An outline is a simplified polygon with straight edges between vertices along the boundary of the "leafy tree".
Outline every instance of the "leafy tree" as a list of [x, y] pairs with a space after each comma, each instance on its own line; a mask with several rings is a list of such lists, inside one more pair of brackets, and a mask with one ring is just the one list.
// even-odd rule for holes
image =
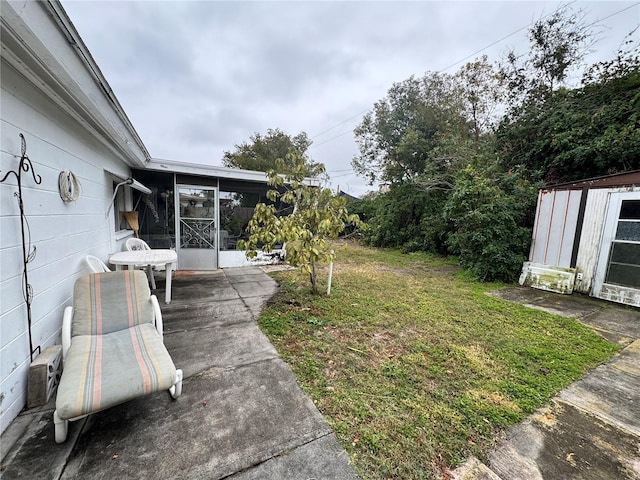
[[533, 181], [542, 180], [548, 184], [587, 178], [639, 168], [640, 164], [637, 153], [640, 147], [640, 99], [639, 95], [640, 63], [640, 51], [630, 35], [626, 38], [615, 59], [590, 66], [583, 76], [584, 87], [573, 89], [557, 88], [565, 79], [569, 71], [578, 65], [591, 42], [592, 32], [589, 26], [584, 26], [582, 13], [570, 13], [566, 8], [535, 23], [530, 30], [531, 53], [519, 70], [515, 68], [513, 52], [505, 65], [512, 67], [511, 76], [506, 75], [513, 99], [521, 93], [521, 103], [514, 103], [496, 131], [498, 152], [503, 158], [503, 165], [508, 169], [520, 169]]
[[450, 159], [437, 153], [445, 135], [469, 136], [469, 128], [464, 115], [464, 108], [455, 79], [450, 75], [438, 73], [429, 73], [420, 79], [413, 77], [393, 85], [384, 98], [375, 104], [372, 112], [368, 113], [354, 131], [359, 152], [352, 161], [353, 169], [372, 183], [377, 180], [387, 183], [406, 182], [424, 174], [433, 175], [446, 171], [450, 163]]
[[[615, 59], [595, 65], [584, 74], [584, 87], [569, 89], [564, 85], [569, 75], [579, 66], [594, 39], [592, 27], [585, 24], [583, 12], [574, 13], [566, 7], [537, 21], [529, 31], [530, 49], [528, 55], [509, 54], [498, 70], [483, 57], [462, 67], [455, 75], [432, 73], [395, 84], [355, 129], [359, 152], [352, 161], [355, 172], [371, 180], [384, 182], [388, 188], [362, 205], [370, 227], [364, 235], [365, 241], [375, 246], [400, 246], [405, 250], [427, 250], [457, 254], [462, 264], [484, 280], [514, 280], [528, 251], [538, 182], [555, 183], [640, 168], [640, 73], [638, 68], [640, 51], [629, 38]], [[498, 123], [498, 112], [505, 112]]]
[[640, 45], [635, 37], [637, 37], [636, 33], [640, 28], [637, 27], [627, 35], [620, 46], [616, 55], [613, 59], [596, 63], [589, 67], [583, 75], [582, 84], [587, 85], [598, 84], [625, 77], [638, 71], [640, 67]]
[[498, 146], [502, 154], [506, 168], [524, 167], [532, 180], [542, 180], [548, 184], [577, 180], [640, 168], [640, 69], [635, 69], [618, 78], [614, 77], [603, 83], [592, 83], [582, 88], [557, 92], [554, 97], [538, 108], [530, 110], [515, 121], [502, 123], [497, 133]]
[[571, 69], [578, 67], [593, 43], [593, 31], [590, 25], [585, 24], [583, 11], [572, 12], [569, 6], [565, 6], [552, 14], [537, 21], [529, 28], [528, 33], [530, 49], [528, 55], [519, 55], [513, 50], [509, 51], [500, 68], [510, 95], [510, 106], [515, 113], [523, 106], [544, 102], [566, 79]]
[[443, 219], [442, 210], [450, 191], [455, 187], [456, 172], [467, 165], [491, 141], [491, 126], [495, 122], [501, 78], [485, 56], [464, 67], [455, 75], [429, 73], [419, 79], [413, 77], [392, 87], [385, 98], [375, 104], [373, 111], [365, 117], [355, 131], [360, 151], [352, 163], [356, 172], [372, 181], [377, 179], [389, 184], [388, 191], [374, 200], [369, 217], [369, 230], [364, 234], [366, 243], [376, 246], [401, 246], [405, 251], [428, 250], [447, 253], [447, 226]]
[[[303, 180], [307, 174], [307, 160], [298, 152], [292, 151], [282, 160], [278, 160], [278, 169], [268, 171], [268, 183], [275, 188], [266, 193], [269, 200], [294, 207], [291, 214], [279, 217], [274, 205], [257, 204], [253, 216], [248, 225], [250, 236], [248, 240], [239, 242], [239, 248], [247, 250], [247, 258], [254, 258], [257, 254], [256, 249], [260, 248], [267, 253], [273, 250], [275, 244], [285, 244], [287, 263], [298, 268], [309, 276], [314, 293], [318, 291], [317, 265], [330, 262], [334, 255], [328, 240], [337, 237], [349, 225], [364, 226], [357, 215], [349, 215], [346, 206], [346, 199], [335, 196], [330, 189], [310, 186]], [[289, 166], [284, 177], [276, 173], [282, 170], [284, 161]]]
[[504, 93], [503, 82], [503, 77], [489, 61], [487, 55], [481, 57], [464, 65], [455, 75], [464, 103], [465, 115], [469, 123], [474, 140], [478, 144], [482, 136], [491, 132], [498, 120], [499, 105]]
[[[295, 167], [288, 159], [287, 155], [292, 152], [304, 159], [305, 169], [305, 176], [314, 176], [320, 173], [322, 169], [320, 164], [314, 162], [307, 152], [312, 143], [304, 131], [292, 137], [288, 135], [279, 129], [269, 129], [265, 135], [256, 132], [250, 137], [250, 141], [235, 145], [235, 152], [225, 151], [222, 162], [227, 167], [267, 172], [276, 168], [280, 169], [279, 173], [286, 173]], [[277, 159], [283, 160], [278, 164]]]

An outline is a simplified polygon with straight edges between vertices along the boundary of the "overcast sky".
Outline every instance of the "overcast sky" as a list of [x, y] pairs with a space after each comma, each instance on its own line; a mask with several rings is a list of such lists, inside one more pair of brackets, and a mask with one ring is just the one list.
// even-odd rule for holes
[[[491, 61], [498, 61], [510, 47], [526, 52], [526, 27], [559, 7], [561, 2], [480, 1], [470, 2], [396, 2], [138, 1], [62, 1], [70, 17], [152, 156], [158, 158], [221, 166], [222, 153], [247, 140], [254, 132], [265, 133], [268, 128], [279, 128], [292, 136], [304, 130], [314, 142], [310, 152], [314, 160], [324, 163], [331, 176], [331, 186], [359, 196], [372, 188], [353, 173], [349, 162], [357, 151], [352, 131], [364, 114], [393, 84], [429, 71], [455, 72], [470, 55], [469, 61], [485, 52]], [[624, 37], [640, 23], [640, 1], [571, 2], [573, 10], [584, 9], [589, 23], [602, 19], [599, 40], [587, 63], [613, 58]]]

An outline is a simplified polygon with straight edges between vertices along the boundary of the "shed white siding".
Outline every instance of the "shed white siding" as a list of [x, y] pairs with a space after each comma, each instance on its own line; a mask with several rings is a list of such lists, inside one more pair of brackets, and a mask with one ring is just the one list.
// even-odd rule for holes
[[575, 281], [574, 290], [586, 294], [590, 293], [597, 265], [599, 253], [601, 248], [602, 235], [608, 199], [611, 192], [620, 189], [591, 189], [588, 193], [583, 224], [578, 253], [576, 261], [576, 271], [582, 274], [582, 279]]
[[530, 257], [530, 262], [559, 267], [570, 267], [579, 209], [582, 192], [578, 190], [540, 190]]

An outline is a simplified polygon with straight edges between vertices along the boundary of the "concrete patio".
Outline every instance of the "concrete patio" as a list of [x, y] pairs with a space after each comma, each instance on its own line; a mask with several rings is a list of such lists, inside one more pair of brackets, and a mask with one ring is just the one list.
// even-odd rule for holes
[[548, 405], [507, 430], [497, 441], [484, 463], [473, 457], [452, 474], [456, 480], [640, 480], [640, 310], [579, 295], [561, 295], [528, 288], [507, 287], [490, 293], [497, 297], [533, 308], [576, 319], [610, 341], [618, 344], [622, 349], [611, 360], [599, 366], [559, 393]]
[[[255, 319], [277, 288], [275, 282], [259, 268], [241, 268], [202, 273], [178, 273], [174, 279], [173, 300], [169, 306], [161, 300], [165, 329], [165, 342], [176, 364], [185, 374], [183, 394], [176, 402], [163, 392], [116, 407], [71, 424], [68, 440], [60, 446], [53, 441], [52, 405], [23, 412], [0, 438], [1, 478], [9, 480], [26, 478], [55, 479], [167, 478], [252, 480], [263, 479], [357, 479], [349, 459], [316, 407], [300, 388], [290, 370], [258, 327]], [[497, 297], [579, 320], [623, 348], [612, 360], [595, 369], [557, 395], [548, 406], [504, 432], [484, 464], [473, 458], [453, 473], [455, 479], [473, 480], [621, 479], [640, 480], [640, 311], [577, 295], [565, 296], [524, 288], [505, 288], [492, 293]], [[155, 292], [162, 300], [162, 288]]]
[[185, 377], [182, 396], [173, 402], [168, 393], [162, 392], [115, 407], [71, 424], [67, 441], [60, 445], [55, 444], [52, 418], [53, 402], [44, 407], [23, 412], [4, 433], [0, 441], [2, 464], [0, 476], [4, 479], [111, 479], [168, 478], [249, 480], [254, 479], [358, 479], [346, 453], [337, 442], [330, 428], [310, 399], [299, 387], [292, 373], [257, 326], [256, 317], [278, 287], [260, 268], [236, 268], [204, 273], [178, 273], [174, 278], [172, 304], [164, 305], [161, 287], [155, 292], [160, 301], [164, 319], [165, 343], [177, 367], [183, 369]]

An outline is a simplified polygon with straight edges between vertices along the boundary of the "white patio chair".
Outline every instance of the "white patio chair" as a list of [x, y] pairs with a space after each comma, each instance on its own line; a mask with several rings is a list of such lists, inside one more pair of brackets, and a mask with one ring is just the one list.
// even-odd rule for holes
[[144, 273], [138, 270], [85, 274], [77, 280], [74, 287], [73, 305], [65, 308], [62, 326], [63, 370], [57, 392], [54, 415], [55, 441], [60, 444], [66, 440], [69, 422], [143, 396], [167, 389], [174, 399], [182, 394], [182, 371], [176, 368], [163, 342], [163, 331], [161, 311], [156, 297], [151, 294]]
[[86, 255], [85, 260], [92, 272], [96, 273], [109, 272], [111, 271], [107, 265], [98, 258], [92, 255]]
[[[138, 238], [130, 238], [125, 241], [125, 246], [128, 251], [145, 250], [152, 250], [149, 246], [145, 241]], [[153, 290], [155, 290], [156, 286], [155, 279], [153, 273], [153, 269], [152, 265], [148, 265], [146, 268], [149, 281]]]
[[138, 238], [128, 238], [125, 243], [126, 249], [130, 251], [141, 250], [151, 250], [151, 249], [147, 243], [143, 240]]

